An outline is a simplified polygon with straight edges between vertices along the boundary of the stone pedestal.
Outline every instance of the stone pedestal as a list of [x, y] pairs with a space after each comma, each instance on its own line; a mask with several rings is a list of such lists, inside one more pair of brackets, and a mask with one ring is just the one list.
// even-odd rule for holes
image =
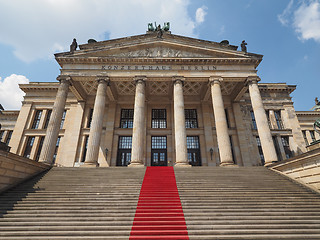
[[232, 154], [230, 139], [228, 131], [228, 127], [226, 117], [224, 106], [221, 89], [220, 84], [223, 78], [217, 77], [211, 77], [210, 79], [213, 108], [215, 120], [216, 131], [220, 157], [220, 166], [230, 166], [234, 165]]
[[92, 118], [92, 122], [90, 128], [86, 158], [84, 164], [80, 167], [97, 167], [98, 165], [98, 159], [100, 143], [102, 128], [104, 113], [106, 101], [107, 88], [108, 82], [107, 84], [108, 78], [99, 78], [98, 81], [98, 86], [95, 101], [93, 113]]
[[184, 100], [183, 95], [183, 84], [182, 79], [184, 78], [174, 78], [174, 117], [175, 137], [175, 141], [176, 161], [175, 166], [190, 166], [188, 162], [187, 155], [186, 129], [185, 124]]
[[137, 77], [136, 79], [135, 77], [136, 83], [135, 101], [134, 108], [134, 118], [133, 122], [132, 143], [132, 147], [131, 162], [128, 167], [140, 167], [144, 166], [144, 146], [145, 124], [145, 116], [144, 118], [145, 112], [145, 82], [146, 78], [142, 77]]
[[249, 88], [249, 92], [251, 100], [253, 110], [256, 121], [257, 127], [258, 132], [265, 160], [265, 166], [267, 166], [278, 160], [271, 133], [265, 111], [260, 93], [257, 82], [258, 78], [259, 77], [249, 77], [248, 80]]
[[60, 81], [60, 84], [53, 107], [51, 116], [48, 125], [44, 141], [39, 160], [39, 162], [43, 162], [45, 163], [52, 164], [53, 158], [54, 153], [58, 137], [62, 118], [68, 93], [71, 77], [61, 76], [56, 79]]

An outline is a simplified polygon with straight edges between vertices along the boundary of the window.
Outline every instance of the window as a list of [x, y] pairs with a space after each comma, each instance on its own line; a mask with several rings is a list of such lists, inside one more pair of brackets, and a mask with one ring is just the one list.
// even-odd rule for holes
[[62, 129], [65, 121], [66, 114], [66, 110], [64, 110], [62, 117], [61, 124], [60, 125], [60, 129]]
[[89, 136], [85, 136], [85, 141], [83, 150], [83, 154], [82, 157], [81, 162], [85, 162], [86, 155], [87, 151], [88, 143]]
[[230, 128], [230, 124], [228, 111], [229, 110], [225, 109], [225, 113], [226, 117], [227, 127]]
[[266, 164], [265, 163], [265, 161], [262, 148], [261, 142], [259, 137], [257, 136], [256, 135], [256, 139], [259, 153], [262, 165]]
[[127, 166], [131, 161], [131, 155], [132, 141], [132, 137], [130, 136], [120, 136], [119, 139], [118, 147], [117, 164], [115, 165], [120, 166]]
[[193, 166], [201, 166], [201, 161], [200, 148], [199, 137], [197, 136], [187, 136], [187, 155], [189, 164]]
[[287, 159], [292, 157], [292, 153], [290, 149], [289, 142], [289, 137], [287, 136], [282, 136], [281, 139], [282, 144], [285, 152], [286, 156]]
[[270, 129], [272, 129], [273, 128], [270, 120], [270, 114], [269, 110], [267, 110], [265, 111], [268, 123]]
[[41, 138], [40, 136], [40, 140], [38, 149], [36, 154], [35, 161], [39, 161], [40, 156], [44, 140], [44, 139], [43, 135]]
[[274, 111], [276, 121], [278, 129], [282, 129], [284, 128], [283, 125], [281, 117], [281, 112], [279, 109], [278, 111]]
[[133, 122], [134, 110], [132, 109], [123, 109], [122, 108], [121, 113], [120, 128], [133, 128]]
[[316, 141], [315, 135], [315, 131], [313, 130], [308, 131], [310, 132], [310, 134], [312, 141]]
[[233, 142], [231, 134], [229, 137], [230, 141], [232, 155], [233, 161], [236, 165], [237, 164], [236, 161], [236, 160], [233, 147]]
[[309, 145], [306, 134], [306, 130], [302, 130], [302, 132], [304, 139], [306, 145]]
[[252, 124], [253, 130], [257, 130], [256, 120], [255, 119], [254, 113], [252, 110], [250, 113], [252, 121]]
[[197, 114], [197, 110], [195, 109], [185, 109], [185, 122], [186, 128], [198, 128]]
[[61, 138], [61, 136], [59, 136], [56, 143], [54, 154], [53, 158], [53, 162], [51, 163], [55, 163], [58, 151], [59, 145]]
[[36, 110], [36, 111], [33, 122], [31, 128], [32, 129], [38, 129], [42, 113], [42, 110]]
[[282, 160], [282, 156], [278, 141], [276, 136], [272, 136], [273, 143], [276, 151], [277, 156], [277, 160], [280, 161]]
[[151, 139], [151, 166], [167, 166], [167, 140], [166, 136], [152, 136]]
[[12, 136], [13, 130], [9, 130], [7, 134], [6, 141], [5, 139], [5, 144], [8, 146], [10, 142]]
[[52, 112], [52, 110], [47, 110], [46, 119], [45, 120], [44, 129], [47, 129], [49, 122]]
[[4, 134], [4, 130], [0, 130], [0, 142], [2, 139]]
[[166, 128], [166, 109], [152, 109], [152, 128]]
[[90, 112], [88, 118], [87, 124], [87, 128], [90, 128], [91, 126], [92, 119], [93, 113], [93, 109], [90, 109]]
[[33, 144], [34, 144], [35, 137], [28, 137], [25, 149], [23, 156], [23, 157], [30, 158], [30, 156]]
[[166, 147], [166, 137], [164, 136], [153, 136], [152, 139], [152, 149], [166, 149], [167, 145]]

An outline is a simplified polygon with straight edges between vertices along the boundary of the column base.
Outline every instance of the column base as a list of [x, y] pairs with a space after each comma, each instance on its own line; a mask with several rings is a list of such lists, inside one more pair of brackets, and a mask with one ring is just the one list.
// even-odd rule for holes
[[226, 163], [220, 163], [220, 165], [218, 166], [225, 167], [238, 167], [238, 165], [237, 165], [232, 162], [228, 162]]
[[145, 167], [144, 164], [140, 163], [139, 163], [131, 163], [127, 166], [130, 167], [142, 167], [140, 168]]
[[275, 163], [276, 162], [278, 161], [274, 161], [272, 162], [268, 162], [263, 165], [266, 167], [267, 167]]
[[174, 167], [193, 167], [188, 163], [175, 163]]
[[81, 167], [85, 167], [90, 168], [99, 167], [99, 164], [97, 163], [86, 163], [86, 162], [83, 164], [79, 166]]

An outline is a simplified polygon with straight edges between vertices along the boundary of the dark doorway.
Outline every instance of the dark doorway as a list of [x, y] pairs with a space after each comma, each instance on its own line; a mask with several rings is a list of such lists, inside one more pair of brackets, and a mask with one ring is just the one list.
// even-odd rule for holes
[[188, 160], [189, 164], [193, 166], [201, 166], [201, 159], [200, 150], [199, 137], [197, 136], [187, 136], [187, 144]]
[[151, 166], [167, 166], [167, 140], [166, 136], [152, 136], [151, 139], [152, 143], [151, 150]]
[[119, 166], [128, 166], [128, 165], [131, 161], [131, 155], [132, 141], [132, 137], [130, 136], [120, 136], [119, 139], [118, 148], [117, 161], [116, 165]]

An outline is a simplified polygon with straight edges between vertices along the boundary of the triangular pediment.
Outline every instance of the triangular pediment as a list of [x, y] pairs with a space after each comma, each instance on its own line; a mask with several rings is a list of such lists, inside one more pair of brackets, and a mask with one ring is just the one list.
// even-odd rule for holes
[[168, 34], [160, 39], [151, 34], [146, 34], [120, 39], [118, 39], [80, 45], [80, 50], [73, 53], [66, 53], [56, 54], [57, 58], [61, 57], [76, 58], [88, 58], [92, 57], [105, 58], [177, 58], [181, 59], [186, 58], [186, 59], [193, 58], [206, 58], [210, 59], [215, 58], [226, 58], [233, 59], [237, 58], [242, 59], [259, 58], [263, 56], [259, 55], [253, 54], [248, 54], [241, 51], [237, 51], [237, 46], [225, 45], [219, 43], [206, 41]]

